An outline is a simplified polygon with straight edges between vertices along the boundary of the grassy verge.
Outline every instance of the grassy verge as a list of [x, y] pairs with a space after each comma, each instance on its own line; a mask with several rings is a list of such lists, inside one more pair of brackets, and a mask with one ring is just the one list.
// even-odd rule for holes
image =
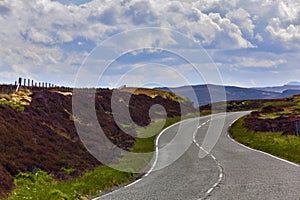
[[[97, 195], [104, 191], [107, 191], [115, 187], [130, 183], [136, 179], [140, 174], [132, 173], [122, 172], [103, 165], [94, 170], [86, 172], [83, 176], [68, 181], [58, 182], [51, 176], [45, 172], [40, 170], [34, 173], [21, 173], [16, 177], [14, 181], [16, 188], [6, 200], [35, 199], [52, 200], [57, 200], [61, 199], [66, 200], [71, 200], [86, 199], [88, 197]], [[155, 147], [154, 146], [156, 136], [146, 138], [138, 138], [131, 150], [131, 152], [141, 153], [148, 152], [153, 152]], [[161, 130], [156, 127], [162, 127], [164, 121], [159, 121], [145, 128], [141, 128], [138, 132], [139, 135], [157, 135]], [[165, 128], [181, 120], [181, 118], [182, 117], [168, 118], [165, 124], [163, 127]], [[145, 167], [149, 162], [152, 156], [141, 160], [135, 160], [136, 164], [141, 167]], [[190, 114], [182, 118], [185, 119], [199, 116], [199, 114]], [[121, 158], [125, 161], [132, 162], [133, 157], [128, 156]]]
[[231, 136], [237, 141], [245, 145], [255, 149], [260, 150], [293, 162], [300, 164], [300, 138], [292, 135], [283, 135], [279, 131], [278, 133], [270, 132], [255, 132], [251, 130], [246, 129], [243, 125], [243, 120], [246, 118], [244, 117], [235, 122], [232, 126], [230, 130]]
[[45, 172], [40, 170], [34, 173], [21, 173], [16, 177], [14, 181], [16, 188], [8, 199], [10, 200], [29, 199], [41, 199], [45, 200], [49, 199], [66, 200], [81, 199], [85, 199], [85, 197], [98, 194], [105, 190], [107, 190], [118, 185], [126, 183], [133, 179], [131, 174], [114, 170], [106, 166], [101, 166], [96, 169], [92, 171], [86, 172], [83, 176], [70, 181], [58, 182]]

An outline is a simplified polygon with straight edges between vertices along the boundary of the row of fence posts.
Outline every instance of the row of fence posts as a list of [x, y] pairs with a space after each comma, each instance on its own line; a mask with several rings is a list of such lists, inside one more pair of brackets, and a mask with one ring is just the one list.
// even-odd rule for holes
[[[9, 85], [9, 86], [5, 88], [1, 88], [0, 91], [3, 94], [10, 94], [14, 91], [16, 91], [20, 88], [19, 87], [38, 88], [48, 89], [55, 88], [60, 91], [63, 92], [72, 92], [73, 90], [73, 88], [67, 87], [63, 87], [55, 85], [51, 83], [43, 82], [35, 82], [34, 80], [30, 79], [23, 78], [19, 77], [17, 82], [16, 80], [14, 85]], [[80, 93], [85, 93], [89, 94], [94, 93], [96, 92], [96, 88], [76, 88], [76, 91]], [[120, 89], [126, 88], [126, 85], [122, 86], [121, 85]]]
[[16, 86], [18, 84], [19, 86], [28, 87], [32, 87], [47, 88], [53, 88], [57, 87], [57, 86], [51, 83], [43, 82], [35, 82], [34, 80], [28, 79], [24, 79], [26, 78], [22, 79], [21, 76], [15, 83]]
[[31, 79], [28, 79], [19, 77], [17, 81], [16, 80], [13, 86], [13, 84], [6, 86], [0, 88], [0, 93], [3, 94], [10, 94], [14, 92], [14, 91], [18, 91], [18, 90], [20, 87], [35, 88], [49, 89], [54, 88], [62, 92], [72, 92], [73, 89], [69, 87], [64, 87], [58, 86], [54, 84], [45, 82], [37, 82]]
[[43, 82], [35, 82], [34, 80], [28, 79], [23, 78], [19, 77], [18, 81], [15, 82], [15, 85], [23, 86], [23, 87], [40, 88], [47, 88], [51, 89], [52, 88], [56, 88], [60, 91], [65, 92], [71, 92], [72, 90], [72, 88], [68, 87], [61, 87], [51, 83]]

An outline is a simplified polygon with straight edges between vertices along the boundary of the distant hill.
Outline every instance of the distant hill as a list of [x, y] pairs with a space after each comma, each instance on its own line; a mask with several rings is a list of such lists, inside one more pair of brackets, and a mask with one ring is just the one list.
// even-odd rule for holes
[[[174, 88], [155, 88], [158, 89], [175, 92], [180, 95], [188, 98], [193, 101], [195, 106], [200, 106], [219, 101], [241, 100], [268, 99], [281, 98], [291, 96], [296, 94], [300, 94], [300, 86], [290, 85], [280, 86], [281, 88], [277, 87], [271, 88], [245, 88], [233, 86], [225, 86], [206, 84], [208, 85], [203, 85], [185, 86]], [[211, 102], [211, 99], [209, 91], [213, 93], [216, 98], [216, 101]], [[226, 99], [221, 96], [223, 88], [225, 89]]]
[[277, 92], [281, 93], [285, 91], [286, 90], [295, 90], [293, 91], [297, 90], [300, 91], [300, 82], [293, 81], [295, 82], [290, 82], [282, 86], [265, 87], [261, 87], [255, 88], [254, 89], [265, 91], [273, 92]]
[[300, 82], [294, 81], [290, 82], [286, 85], [291, 85], [296, 86], [296, 85], [300, 86]]

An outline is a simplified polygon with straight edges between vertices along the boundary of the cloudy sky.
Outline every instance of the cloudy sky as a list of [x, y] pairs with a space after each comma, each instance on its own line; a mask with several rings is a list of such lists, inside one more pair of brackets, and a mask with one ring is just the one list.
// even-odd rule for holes
[[[249, 87], [256, 86], [281, 85], [291, 81], [300, 81], [300, 2], [293, 0], [191, 0], [173, 1], [169, 0], [26, 0], [0, 0], [0, 42], [0, 83], [13, 83], [19, 76], [62, 85], [74, 86], [77, 79], [83, 78], [97, 77], [99, 87], [113, 87], [123, 84], [135, 86], [178, 86], [184, 84], [220, 83], [219, 79], [214, 81], [212, 77], [220, 77], [223, 84]], [[196, 75], [195, 70], [199, 72], [200, 76]], [[152, 32], [151, 27], [155, 27]]]

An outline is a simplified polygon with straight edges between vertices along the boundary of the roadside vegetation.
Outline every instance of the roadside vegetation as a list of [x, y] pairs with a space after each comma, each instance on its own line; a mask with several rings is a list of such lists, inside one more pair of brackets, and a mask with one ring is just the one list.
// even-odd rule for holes
[[300, 137], [295, 136], [295, 122], [300, 119], [300, 95], [295, 95], [295, 96], [287, 98], [272, 100], [259, 100], [255, 101], [251, 100], [252, 104], [257, 106], [256, 110], [249, 115], [242, 118], [235, 122], [231, 128], [230, 133], [234, 139], [243, 144], [252, 148], [260, 150], [293, 162], [300, 164]]
[[[50, 175], [40, 169], [33, 173], [19, 173], [14, 180], [16, 188], [12, 192], [10, 197], [4, 199], [7, 200], [33, 199], [54, 200], [73, 200], [88, 199], [88, 197], [94, 196], [120, 186], [125, 185], [139, 178], [142, 174], [131, 173], [123, 172], [116, 170], [104, 165], [102, 165], [94, 170], [85, 173], [80, 177], [61, 182], [56, 180]], [[147, 138], [137, 138], [133, 146], [130, 150], [137, 153], [154, 152], [155, 148], [155, 136]], [[156, 128], [161, 126], [164, 121], [157, 121], [146, 128], [142, 128], [136, 132], [140, 135], [156, 135], [161, 131]], [[165, 122], [164, 128], [165, 128], [175, 123], [180, 121], [182, 117], [176, 117], [172, 118], [168, 118]], [[146, 167], [150, 161], [150, 157], [140, 161], [135, 161], [140, 168]], [[182, 119], [185, 119], [199, 116], [199, 113], [186, 115]], [[124, 157], [120, 159], [130, 162], [135, 158]], [[77, 169], [63, 169], [71, 173]]]
[[230, 130], [230, 134], [235, 140], [245, 145], [255, 149], [260, 150], [293, 162], [300, 164], [300, 137], [292, 135], [283, 135], [282, 132], [263, 132], [250, 130], [244, 127], [243, 123], [247, 116], [240, 119], [233, 124]]

